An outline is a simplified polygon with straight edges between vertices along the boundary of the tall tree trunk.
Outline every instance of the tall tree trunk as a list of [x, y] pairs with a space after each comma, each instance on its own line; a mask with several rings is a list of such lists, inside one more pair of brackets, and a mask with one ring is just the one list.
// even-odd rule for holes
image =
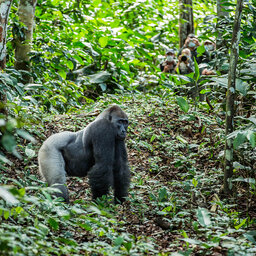
[[[7, 29], [8, 19], [11, 7], [12, 1], [13, 0], [0, 0], [0, 70], [1, 70], [5, 69], [6, 65], [6, 57], [7, 51], [6, 52], [7, 33]], [[5, 106], [6, 102], [6, 93], [4, 89], [1, 91], [0, 92], [0, 113], [7, 114], [7, 110]]]
[[0, 41], [0, 69], [2, 69], [3, 70], [6, 66], [6, 44], [7, 38], [6, 40], [7, 34], [7, 29], [8, 19], [11, 7], [12, 1], [13, 0], [0, 0]]
[[[15, 67], [16, 69], [30, 71], [30, 67], [29, 54], [31, 50], [31, 46], [33, 37], [33, 30], [34, 16], [37, 0], [20, 0], [18, 11], [19, 21], [22, 23], [26, 26], [25, 35], [24, 39], [18, 38], [16, 40], [15, 59], [16, 57]], [[29, 77], [26, 76], [22, 78], [24, 78], [25, 82], [29, 82]]]
[[[226, 137], [233, 132], [234, 128], [234, 107], [235, 93], [236, 73], [237, 61], [239, 54], [239, 50], [240, 30], [241, 20], [243, 5], [243, 0], [237, 0], [236, 12], [235, 17], [233, 28], [233, 34], [231, 47], [230, 64], [228, 79], [227, 99], [226, 102], [226, 128], [225, 133]], [[225, 147], [224, 162], [224, 194], [232, 194], [232, 180], [231, 180], [233, 173], [233, 139], [226, 139]]]
[[222, 3], [226, 3], [228, 1], [224, 0], [217, 0], [217, 18], [218, 16], [216, 28], [218, 32], [218, 34], [216, 40], [216, 48], [219, 49], [224, 46], [226, 45], [225, 41], [222, 36], [223, 35], [223, 31], [225, 31], [225, 26], [227, 25], [227, 21], [224, 19], [228, 17], [229, 13], [226, 11], [227, 7], [222, 5], [224, 4]]
[[179, 0], [179, 6], [180, 10], [179, 17], [179, 31], [180, 43], [179, 41], [180, 49], [184, 44], [185, 40], [188, 34], [193, 33], [194, 33], [193, 11], [193, 4], [192, 0]]

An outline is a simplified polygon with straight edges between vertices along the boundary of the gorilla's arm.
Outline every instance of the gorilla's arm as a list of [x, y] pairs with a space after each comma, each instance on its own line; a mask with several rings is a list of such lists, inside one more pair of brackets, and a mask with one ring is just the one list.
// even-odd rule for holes
[[128, 195], [128, 191], [130, 183], [130, 172], [128, 164], [127, 154], [124, 140], [117, 140], [116, 142], [115, 153], [115, 157], [116, 161], [114, 167], [114, 188], [115, 202], [118, 203], [118, 201], [123, 202]]
[[65, 201], [69, 202], [68, 191], [66, 185], [65, 186], [66, 181], [65, 162], [62, 153], [62, 149], [66, 147], [75, 140], [75, 133], [69, 132], [63, 132], [51, 136], [45, 141], [39, 151], [38, 157], [39, 165], [39, 171], [46, 180], [49, 186], [51, 186], [60, 189], [62, 193], [56, 193], [56, 195], [64, 197]]
[[107, 194], [110, 188], [113, 184], [113, 168], [115, 156], [115, 135], [112, 123], [105, 119], [101, 119], [96, 121], [91, 124], [89, 134], [92, 139], [93, 151], [94, 160], [94, 164], [88, 173], [89, 183], [91, 187], [93, 200], [100, 197]]

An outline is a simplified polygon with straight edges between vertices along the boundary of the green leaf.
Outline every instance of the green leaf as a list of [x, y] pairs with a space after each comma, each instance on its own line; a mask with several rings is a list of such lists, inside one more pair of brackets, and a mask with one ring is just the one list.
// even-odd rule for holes
[[195, 58], [194, 59], [194, 64], [195, 68], [194, 79], [196, 81], [198, 81], [200, 77], [200, 72], [198, 64]]
[[57, 239], [61, 242], [62, 242], [67, 245], [74, 246], [78, 246], [77, 242], [71, 239], [69, 239], [62, 237], [58, 237]]
[[250, 142], [252, 147], [254, 148], [256, 145], [256, 134], [254, 133], [252, 134], [251, 135], [249, 140]]
[[22, 207], [19, 206], [15, 208], [16, 213], [21, 214], [19, 213], [24, 212], [24, 209]]
[[194, 178], [193, 177], [192, 182], [193, 186], [196, 188], [198, 184], [198, 181]]
[[101, 83], [98, 85], [102, 88], [101, 89], [103, 92], [106, 91], [107, 87], [106, 83]]
[[13, 163], [8, 159], [4, 156], [0, 154], [0, 162], [7, 163], [8, 165], [12, 165]]
[[153, 142], [155, 140], [156, 136], [157, 135], [153, 134], [150, 140], [150, 142]]
[[46, 236], [49, 232], [49, 228], [45, 225], [41, 223], [38, 223], [38, 226], [35, 228], [39, 228], [37, 229], [41, 230]]
[[31, 84], [33, 83], [25, 85], [24, 89], [27, 90], [33, 90], [43, 88], [43, 85], [41, 84]]
[[236, 79], [236, 83], [235, 87], [236, 85], [236, 90], [244, 96], [246, 96], [247, 92], [249, 88], [249, 85], [247, 83], [240, 79]]
[[29, 157], [27, 158], [32, 158], [36, 155], [35, 151], [27, 147], [25, 149], [25, 154]]
[[23, 197], [26, 193], [26, 189], [23, 187], [24, 188], [20, 188], [18, 191], [19, 195]]
[[241, 133], [238, 133], [236, 137], [233, 142], [234, 149], [236, 149], [242, 144], [243, 144], [246, 138], [245, 134]]
[[256, 182], [254, 178], [247, 178], [239, 177], [235, 179], [233, 179], [233, 181], [237, 181], [244, 182], [251, 184], [256, 184]]
[[246, 224], [247, 218], [246, 218], [243, 220], [242, 221], [239, 225], [235, 226], [235, 230], [236, 228], [237, 230], [241, 227]]
[[48, 221], [49, 225], [55, 230], [58, 230], [59, 229], [59, 225], [57, 221], [53, 218], [49, 218]]
[[91, 75], [88, 76], [90, 80], [90, 83], [99, 84], [106, 82], [111, 76], [111, 74], [109, 72], [105, 71], [101, 71], [95, 74]]
[[8, 219], [10, 215], [10, 211], [9, 210], [5, 210], [4, 213], [4, 218], [7, 220]]
[[84, 62], [82, 58], [78, 55], [75, 55], [72, 57], [78, 61], [80, 65], [84, 65]]
[[200, 94], [204, 94], [212, 91], [210, 90], [212, 89], [204, 89], [200, 91]]
[[64, 96], [60, 95], [57, 95], [51, 98], [55, 100], [56, 99], [60, 100], [64, 103], [68, 102], [67, 101], [67, 100]]
[[181, 137], [182, 136], [177, 135], [176, 138], [180, 141], [185, 144], [188, 144], [188, 141]]
[[91, 231], [92, 229], [92, 228], [89, 224], [83, 223], [78, 223], [79, 226], [84, 229], [88, 231]]
[[103, 47], [107, 46], [109, 40], [108, 37], [102, 37], [100, 38], [99, 39], [99, 43], [102, 48], [105, 48]]
[[255, 241], [256, 235], [256, 231], [254, 230], [252, 231], [250, 231], [244, 234], [243, 236], [245, 237], [254, 244], [256, 244], [256, 239]]
[[7, 202], [13, 204], [18, 203], [18, 200], [14, 197], [12, 193], [9, 192], [9, 191], [2, 187], [0, 187], [0, 198], [4, 199]]
[[253, 131], [249, 130], [246, 134], [246, 136], [250, 143], [253, 149], [256, 145], [256, 135]]
[[189, 105], [186, 100], [182, 97], [179, 97], [176, 99], [178, 104], [182, 111], [185, 111], [183, 112], [187, 113], [189, 109]]
[[228, 84], [228, 79], [226, 78], [211, 78], [210, 80], [217, 82], [218, 85], [222, 87], [227, 88]]
[[114, 242], [114, 245], [117, 246], [121, 246], [124, 241], [124, 239], [120, 236], [116, 238]]
[[252, 116], [253, 117], [250, 117], [247, 119], [256, 125], [256, 118]]
[[64, 81], [66, 78], [66, 72], [63, 70], [59, 70], [58, 73], [63, 79]]
[[16, 144], [15, 137], [9, 134], [6, 134], [2, 136], [1, 140], [2, 144], [7, 151], [10, 152], [14, 152], [15, 150]]
[[67, 64], [67, 67], [71, 70], [73, 70], [74, 66], [73, 62], [69, 60], [68, 60], [66, 64]]
[[101, 211], [96, 207], [95, 206], [91, 206], [89, 209], [89, 211], [90, 211], [94, 213], [101, 215]]
[[197, 213], [197, 217], [199, 222], [202, 226], [206, 227], [212, 224], [211, 223], [211, 222], [209, 213], [207, 209], [203, 208], [198, 208]]
[[168, 196], [167, 189], [164, 187], [160, 189], [158, 193], [158, 197], [160, 202], [164, 202], [168, 201]]
[[204, 45], [200, 45], [202, 46], [198, 46], [196, 49], [197, 53], [197, 56], [201, 56], [205, 51], [205, 49]]
[[190, 244], [197, 245], [201, 243], [200, 241], [194, 239], [186, 238], [181, 239]]
[[129, 253], [132, 247], [132, 242], [130, 241], [131, 242], [124, 243], [124, 247], [125, 247], [128, 253]]
[[17, 129], [17, 134], [27, 140], [31, 141], [31, 142], [35, 143], [36, 141], [33, 136], [32, 136], [26, 131], [21, 129]]

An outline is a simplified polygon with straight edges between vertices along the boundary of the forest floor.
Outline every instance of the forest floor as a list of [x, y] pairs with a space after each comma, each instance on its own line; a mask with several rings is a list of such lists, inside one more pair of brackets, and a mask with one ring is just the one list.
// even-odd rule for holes
[[[45, 234], [48, 245], [38, 245], [36, 236], [33, 243], [38, 255], [43, 252], [48, 255], [120, 255], [256, 255], [255, 239], [256, 207], [255, 195], [247, 195], [246, 186], [239, 184], [239, 191], [235, 197], [226, 200], [221, 191], [223, 179], [222, 164], [222, 158], [224, 146], [224, 116], [198, 109], [191, 105], [188, 113], [184, 113], [168, 95], [161, 98], [153, 95], [140, 95], [125, 95], [121, 100], [115, 96], [110, 96], [98, 102], [94, 109], [86, 109], [75, 114], [52, 116], [46, 118], [36, 127], [29, 129], [39, 142], [34, 147], [36, 152], [44, 139], [54, 133], [66, 130], [73, 131], [78, 131], [89, 123], [109, 104], [121, 101], [120, 106], [129, 115], [130, 125], [127, 140], [127, 147], [132, 175], [132, 181], [128, 200], [122, 205], [112, 205], [110, 196], [96, 204], [91, 201], [87, 178], [68, 178], [68, 184], [71, 200], [71, 206], [58, 202], [52, 201], [44, 191], [43, 195], [52, 203], [40, 208], [47, 221], [43, 220], [43, 216], [36, 216], [37, 221], [49, 226]], [[46, 189], [44, 184], [40, 182], [37, 167], [36, 155], [24, 161], [13, 159], [15, 165], [2, 175], [1, 180], [22, 187], [34, 187], [39, 185]], [[37, 226], [32, 219], [22, 224], [14, 220], [7, 221], [10, 225]], [[63, 211], [70, 211], [69, 215], [60, 215], [54, 207]], [[48, 246], [56, 246], [55, 250], [47, 251]], [[33, 196], [35, 192], [26, 189], [28, 195]], [[58, 237], [58, 242], [51, 241], [53, 237]], [[61, 248], [66, 245], [66, 254]], [[74, 214], [77, 220], [70, 220]], [[43, 192], [36, 190], [37, 195]]]

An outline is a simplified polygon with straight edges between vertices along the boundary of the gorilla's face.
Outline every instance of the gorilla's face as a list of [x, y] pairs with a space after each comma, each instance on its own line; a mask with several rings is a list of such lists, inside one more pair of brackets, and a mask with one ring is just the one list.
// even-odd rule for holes
[[113, 123], [117, 130], [117, 138], [121, 140], [124, 140], [126, 136], [127, 130], [129, 123], [127, 118], [115, 118], [113, 121]]

